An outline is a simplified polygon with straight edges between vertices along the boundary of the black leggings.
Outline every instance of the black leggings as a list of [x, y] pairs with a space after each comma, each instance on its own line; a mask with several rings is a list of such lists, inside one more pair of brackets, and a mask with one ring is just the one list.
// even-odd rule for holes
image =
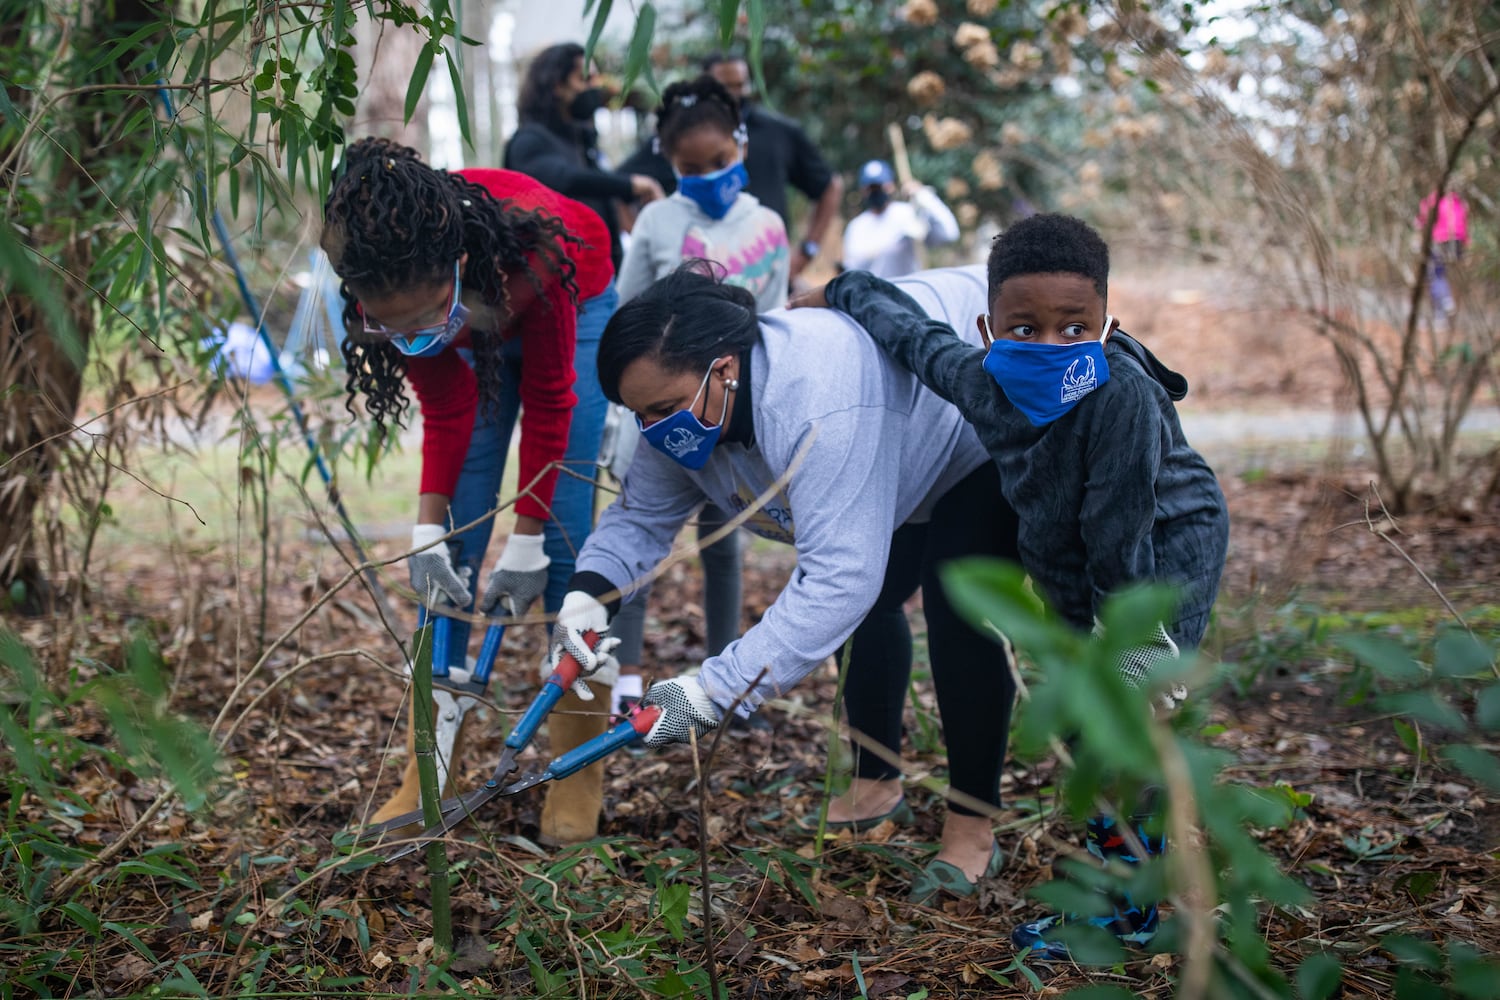
[[[929, 523], [903, 525], [893, 534], [884, 583], [876, 603], [849, 640], [852, 647], [844, 698], [849, 725], [899, 757], [912, 656], [912, 638], [903, 605], [921, 584], [930, 657], [953, 789], [996, 808], [1000, 805], [999, 790], [1016, 685], [997, 639], [970, 627], [950, 604], [937, 573], [951, 559], [982, 555], [1017, 560], [1017, 516], [1001, 495], [997, 469], [987, 461], [938, 500]], [[853, 742], [856, 777], [872, 779], [897, 778], [900, 770]], [[973, 809], [950, 801], [950, 810], [965, 815], [980, 815]]]

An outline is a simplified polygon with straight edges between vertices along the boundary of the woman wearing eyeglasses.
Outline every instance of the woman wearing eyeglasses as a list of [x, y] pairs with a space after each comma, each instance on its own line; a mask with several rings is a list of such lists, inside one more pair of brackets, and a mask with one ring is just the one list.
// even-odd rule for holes
[[[382, 432], [404, 424], [409, 404], [404, 382], [411, 384], [423, 422], [422, 467], [412, 547], [430, 546], [409, 559], [410, 581], [425, 605], [443, 604], [471, 611], [493, 518], [463, 532], [445, 546], [433, 541], [494, 509], [512, 434], [519, 413], [521, 430], [514, 527], [478, 599], [479, 609], [519, 615], [540, 595], [549, 611], [559, 609], [577, 552], [588, 535], [593, 513], [593, 475], [606, 405], [596, 379], [594, 348], [615, 304], [609, 232], [596, 214], [520, 173], [496, 169], [433, 170], [415, 151], [381, 138], [366, 138], [350, 146], [326, 204], [322, 246], [344, 285], [349, 409], [358, 395]], [[566, 749], [602, 730], [603, 717], [559, 715], [579, 733], [552, 732], [553, 750]], [[417, 807], [414, 763], [397, 795], [373, 817], [378, 822]], [[463, 668], [470, 625], [452, 620], [449, 668]], [[548, 465], [560, 461], [583, 477], [559, 473]], [[552, 820], [553, 791], [543, 818], [543, 836]], [[567, 800], [569, 781], [555, 786]]]

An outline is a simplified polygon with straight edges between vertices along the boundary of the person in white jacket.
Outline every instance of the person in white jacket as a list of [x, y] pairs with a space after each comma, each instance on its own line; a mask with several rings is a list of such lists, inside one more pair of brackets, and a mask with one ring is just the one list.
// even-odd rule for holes
[[[939, 581], [950, 559], [976, 554], [1015, 559], [1017, 522], [974, 433], [954, 409], [897, 367], [846, 317], [823, 309], [757, 314], [751, 295], [686, 264], [619, 308], [602, 337], [598, 365], [604, 394], [634, 411], [644, 439], [617, 497], [583, 547], [557, 624], [549, 664], [567, 650], [608, 682], [612, 619], [672, 548], [683, 524], [705, 500], [729, 511], [751, 511], [744, 526], [761, 537], [795, 546], [797, 571], [760, 620], [694, 673], [656, 681], [642, 700], [663, 710], [644, 742], [651, 747], [703, 737], [734, 714], [745, 716], [785, 693], [848, 642], [852, 643], [844, 695], [850, 727], [886, 750], [877, 754], [855, 743], [855, 780], [828, 812], [846, 830], [910, 817], [897, 766], [913, 645], [902, 605], [921, 584], [932, 668], [956, 797], [948, 804], [938, 856], [913, 881], [911, 897], [932, 904], [941, 893], [973, 896], [978, 878], [995, 875], [1002, 863], [988, 811], [996, 806], [1015, 686], [1005, 653], [991, 635], [973, 628], [955, 611]], [[929, 272], [898, 282], [927, 312], [979, 337], [971, 318], [985, 308], [985, 272], [972, 268]], [[589, 633], [606, 637], [591, 647]]]
[[[671, 197], [647, 205], [637, 218], [616, 284], [623, 302], [632, 299], [690, 258], [710, 261], [729, 284], [742, 288], [754, 295], [757, 313], [781, 308], [787, 300], [791, 253], [781, 217], [743, 189], [749, 181], [744, 166], [746, 139], [738, 101], [715, 77], [705, 74], [696, 79], [675, 83], [666, 88], [657, 116], [659, 150], [672, 166], [679, 183]], [[739, 635], [741, 608], [741, 570], [738, 537], [733, 533], [703, 548], [706, 653], [714, 657]], [[624, 708], [642, 695], [640, 674], [647, 592], [642, 592], [615, 620], [612, 634], [622, 641], [616, 652], [622, 672], [614, 694]], [[698, 515], [698, 534], [701, 539], [719, 530], [729, 516], [710, 503]], [[633, 417], [617, 412], [611, 415], [622, 422], [616, 436], [636, 438]]]
[[844, 270], [864, 270], [880, 278], [892, 279], [920, 270], [919, 246], [933, 247], [955, 242], [961, 233], [956, 218], [932, 188], [914, 181], [907, 181], [900, 191], [909, 201], [892, 200], [896, 190], [894, 174], [890, 165], [880, 160], [870, 160], [861, 167], [859, 179], [863, 210], [848, 223], [844, 232], [842, 266]]

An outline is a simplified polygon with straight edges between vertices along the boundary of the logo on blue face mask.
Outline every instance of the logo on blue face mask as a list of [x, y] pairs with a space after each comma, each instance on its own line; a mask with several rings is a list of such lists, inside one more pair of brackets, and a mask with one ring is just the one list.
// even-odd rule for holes
[[1106, 316], [1104, 331], [1100, 339], [1080, 343], [1059, 345], [998, 339], [992, 340], [983, 364], [984, 369], [998, 384], [1012, 404], [1025, 415], [1033, 426], [1044, 427], [1066, 415], [1080, 400], [1109, 380], [1109, 366], [1104, 354], [1104, 342], [1113, 320]]
[[708, 174], [681, 176], [678, 181], [678, 190], [698, 205], [710, 218], [719, 219], [724, 217], [748, 183], [748, 176], [742, 160], [722, 169]]
[[694, 414], [698, 401], [704, 394], [713, 370], [711, 365], [691, 403], [687, 407], [646, 426], [637, 414], [636, 420], [645, 441], [689, 470], [700, 470], [707, 462], [715, 445], [720, 437], [724, 418], [727, 414], [728, 392], [724, 393], [724, 403], [719, 423], [713, 426], [704, 425]]

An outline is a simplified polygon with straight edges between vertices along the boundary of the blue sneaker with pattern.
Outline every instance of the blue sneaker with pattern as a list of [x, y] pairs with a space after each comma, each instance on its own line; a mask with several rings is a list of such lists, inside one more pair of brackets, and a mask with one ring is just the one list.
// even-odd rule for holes
[[[1147, 946], [1155, 936], [1160, 921], [1156, 903], [1137, 904], [1124, 894], [1110, 894], [1111, 913], [1091, 916], [1079, 914], [1050, 914], [1016, 927], [1011, 934], [1013, 944], [1019, 949], [1031, 949], [1028, 957], [1043, 961], [1066, 961], [1072, 959], [1061, 930], [1082, 925], [1099, 928], [1111, 934], [1124, 945], [1139, 948]], [[1118, 861], [1128, 864], [1140, 864], [1142, 859], [1111, 817], [1097, 816], [1087, 823], [1086, 848], [1103, 862]], [[1134, 822], [1132, 831], [1149, 858], [1157, 856], [1166, 850], [1165, 834], [1150, 834], [1142, 822]]]

